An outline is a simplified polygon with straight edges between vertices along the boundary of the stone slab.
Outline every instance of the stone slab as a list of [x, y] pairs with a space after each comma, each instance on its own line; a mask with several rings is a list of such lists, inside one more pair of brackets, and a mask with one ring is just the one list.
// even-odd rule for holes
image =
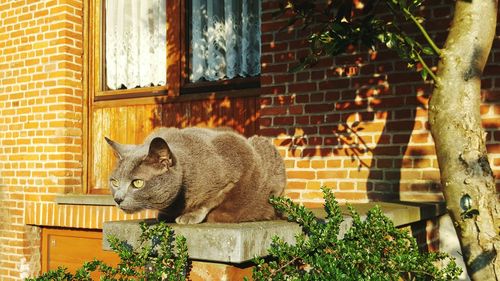
[[[284, 221], [266, 221], [262, 222], [254, 222], [231, 224], [206, 223], [191, 225], [187, 225], [169, 224], [177, 235], [181, 235], [186, 237], [189, 257], [196, 260], [200, 260], [233, 263], [242, 263], [250, 260], [257, 256], [265, 256], [270, 245], [272, 237], [278, 235], [288, 242], [293, 244], [295, 234], [300, 232], [300, 227], [295, 223]], [[140, 234], [139, 220], [133, 220], [131, 221], [116, 221], [104, 223], [103, 228], [104, 238], [108, 235], [113, 235], [122, 240], [125, 240], [134, 247], [137, 247]], [[103, 238], [103, 249], [110, 250], [108, 242]], [[147, 220], [146, 223], [155, 223], [157, 220]]]
[[57, 204], [66, 205], [85, 205], [108, 206], [112, 206], [116, 205], [111, 195], [90, 195], [84, 194], [86, 195], [78, 194], [65, 194], [57, 196], [55, 200]]
[[[192, 225], [186, 225], [170, 224], [176, 234], [186, 237], [190, 259], [231, 263], [241, 263], [246, 262], [257, 256], [261, 257], [266, 256], [273, 236], [278, 236], [290, 243], [294, 243], [296, 234], [301, 231], [300, 227], [295, 223], [280, 220], [276, 221], [253, 222], [233, 224], [222, 224], [204, 223]], [[408, 204], [398, 203], [376, 202], [378, 203], [357, 204], [351, 204], [362, 216], [371, 208], [378, 204], [386, 215], [393, 220], [396, 226], [402, 226], [441, 215], [444, 211], [440, 203], [412, 203]], [[136, 248], [140, 234], [139, 219], [130, 221], [117, 221], [105, 222], [103, 226], [103, 236], [114, 235], [120, 239], [125, 240]], [[344, 215], [344, 220], [340, 230], [340, 238], [353, 223], [346, 206], [340, 206]], [[312, 210], [318, 218], [325, 218], [326, 214], [323, 209]], [[110, 250], [109, 245], [104, 238], [102, 247], [106, 250]], [[145, 220], [152, 225], [157, 220]]]

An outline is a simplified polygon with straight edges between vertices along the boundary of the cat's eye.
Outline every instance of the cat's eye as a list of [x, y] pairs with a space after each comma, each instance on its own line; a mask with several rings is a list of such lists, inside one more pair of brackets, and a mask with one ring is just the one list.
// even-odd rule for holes
[[114, 179], [110, 179], [111, 185], [114, 187], [118, 187], [119, 184], [118, 180]]
[[132, 181], [132, 184], [134, 188], [142, 188], [144, 185], [144, 181], [140, 179], [136, 179]]

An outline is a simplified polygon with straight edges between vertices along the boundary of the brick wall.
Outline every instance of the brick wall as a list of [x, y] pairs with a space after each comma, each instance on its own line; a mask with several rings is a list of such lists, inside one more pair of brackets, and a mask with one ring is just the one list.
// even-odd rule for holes
[[[286, 17], [276, 19], [271, 15], [278, 10], [277, 1], [263, 1], [262, 44], [262, 85], [263, 91], [260, 124], [262, 134], [273, 137], [286, 161], [289, 181], [286, 194], [293, 199], [311, 205], [321, 202], [320, 186], [326, 186], [335, 190], [338, 199], [361, 201], [387, 199], [426, 201], [442, 200], [439, 170], [427, 119], [427, 109], [431, 85], [423, 82], [417, 73], [408, 70], [405, 63], [400, 61], [395, 53], [383, 48], [376, 52], [354, 52], [333, 58], [325, 58], [312, 68], [296, 73], [288, 73], [288, 69], [308, 53], [307, 37], [308, 31], [293, 26], [280, 31], [287, 23]], [[500, 88], [499, 68], [500, 64], [500, 37], [497, 36], [483, 80], [483, 103], [481, 110], [487, 133], [488, 149], [492, 166], [496, 175], [500, 175], [500, 134], [498, 130], [500, 110], [498, 92]], [[428, 19], [425, 24], [437, 42], [444, 42], [453, 7], [445, 1], [431, 0], [422, 12]]]
[[56, 195], [67, 193], [80, 193], [85, 191], [83, 184], [84, 149], [83, 128], [84, 124], [83, 61], [83, 10], [82, 1], [16, 1], [0, 1], [0, 280], [17, 280], [40, 272], [40, 241], [39, 228], [31, 225], [37, 225], [93, 229], [101, 227], [103, 221], [117, 219], [135, 219], [155, 216], [155, 212], [144, 212], [134, 215], [127, 215], [110, 206], [71, 206], [57, 205], [54, 200]]
[[0, 192], [2, 212], [0, 230], [0, 279], [7, 280], [21, 278], [20, 272], [34, 273], [38, 271], [39, 253], [36, 228], [25, 225], [24, 210], [26, 201], [52, 201], [56, 193], [77, 192], [82, 191], [82, 114], [83, 110], [82, 77], [82, 1], [5, 1], [0, 2]]
[[[385, 50], [375, 53], [354, 53], [323, 60], [314, 68], [294, 74], [286, 72], [307, 50], [304, 31], [292, 28], [277, 32], [287, 19], [273, 20], [271, 14], [278, 8], [269, 0], [263, 2], [262, 67], [261, 134], [273, 137], [285, 159], [289, 180], [286, 194], [293, 199], [314, 206], [321, 202], [320, 186], [325, 185], [335, 190], [339, 199], [365, 201], [372, 199], [441, 200], [439, 174], [432, 141], [428, 131], [426, 108], [431, 87], [425, 84], [390, 52]], [[79, 228], [99, 228], [105, 220], [140, 218], [154, 216], [154, 212], [148, 212], [126, 217], [114, 207], [94, 206], [62, 206], [54, 203], [54, 197], [59, 194], [84, 191], [82, 179], [84, 160], [83, 136], [85, 97], [83, 79], [83, 8], [81, 0], [30, 1], [26, 0], [0, 0], [0, 280], [18, 280], [23, 276], [39, 271], [39, 228], [28, 225], [44, 225]], [[486, 129], [491, 162], [497, 176], [500, 169], [499, 93], [500, 85], [500, 38], [496, 39], [483, 82], [483, 104], [481, 111]], [[445, 1], [433, 0], [434, 7], [424, 11], [433, 17], [428, 23], [434, 30], [432, 34], [441, 39], [445, 37], [451, 8]]]

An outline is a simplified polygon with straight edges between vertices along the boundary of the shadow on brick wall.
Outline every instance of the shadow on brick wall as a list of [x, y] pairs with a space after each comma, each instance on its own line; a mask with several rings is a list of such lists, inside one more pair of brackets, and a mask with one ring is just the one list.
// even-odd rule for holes
[[[425, 157], [434, 153], [429, 147], [431, 137], [422, 118], [417, 118], [417, 113], [426, 112], [429, 88], [416, 73], [379, 68], [380, 73], [365, 73], [364, 67], [373, 67], [374, 62], [364, 64], [358, 71], [365, 74], [349, 76], [333, 75], [327, 78], [331, 86], [322, 85], [323, 82], [318, 82], [319, 93], [302, 92], [284, 94], [283, 96], [294, 95], [294, 100], [288, 104], [279, 105], [295, 120], [288, 127], [275, 122], [277, 117], [265, 114], [272, 109], [278, 113], [278, 104], [268, 102], [272, 107], [266, 106], [268, 110], [263, 110], [261, 124], [269, 124], [260, 131], [271, 137], [280, 127], [285, 129], [278, 137], [279, 141], [278, 145], [287, 149], [287, 159], [317, 159], [318, 156], [324, 159], [341, 159], [342, 163], [337, 167], [326, 167], [336, 169], [341, 168], [349, 172], [345, 174], [339, 172], [338, 176], [360, 182], [366, 181], [366, 191], [370, 200], [400, 200], [400, 191], [413, 190], [414, 184], [407, 184], [401, 188], [402, 168], [414, 168], [425, 165], [421, 161], [426, 161], [426, 167], [432, 167], [432, 163]], [[351, 62], [342, 57], [343, 65], [354, 65], [362, 59], [351, 55]], [[410, 140], [424, 144], [423, 146], [410, 146]], [[298, 106], [302, 106], [302, 111], [296, 110], [296, 115], [290, 112]], [[414, 180], [422, 181], [422, 177], [417, 174]], [[335, 85], [348, 85], [339, 89], [335, 89]], [[330, 181], [337, 179], [331, 177]]]

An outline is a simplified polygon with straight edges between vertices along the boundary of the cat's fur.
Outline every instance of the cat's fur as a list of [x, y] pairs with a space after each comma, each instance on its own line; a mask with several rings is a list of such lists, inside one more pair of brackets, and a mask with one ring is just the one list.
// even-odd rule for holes
[[[284, 163], [277, 150], [269, 140], [263, 137], [255, 136], [248, 139], [230, 130], [223, 130], [200, 128], [162, 128], [152, 133], [141, 145], [122, 145], [106, 138], [118, 158], [117, 164], [111, 175], [110, 182], [112, 193], [119, 207], [126, 212], [131, 213], [144, 209], [158, 209], [164, 219], [172, 219], [181, 224], [192, 224], [204, 221], [213, 222], [237, 222], [276, 219], [276, 214], [273, 208], [268, 202], [270, 196], [278, 196], [282, 194], [286, 181]], [[139, 189], [132, 186], [133, 179], [144, 179], [144, 187]], [[114, 188], [111, 183], [112, 178], [118, 186]]]

